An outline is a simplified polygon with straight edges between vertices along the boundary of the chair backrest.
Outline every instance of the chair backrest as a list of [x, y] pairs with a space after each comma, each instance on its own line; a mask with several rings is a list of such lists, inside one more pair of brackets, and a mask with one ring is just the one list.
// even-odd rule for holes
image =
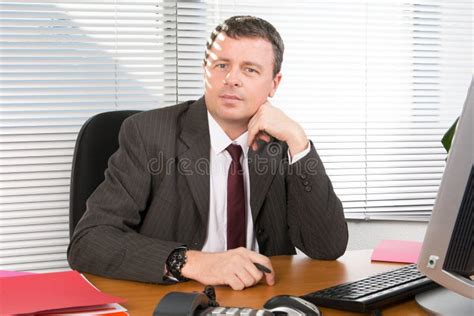
[[118, 149], [118, 136], [121, 125], [126, 118], [141, 111], [123, 110], [100, 113], [92, 117], [84, 123], [77, 137], [72, 164], [70, 191], [69, 218], [69, 231], [71, 237], [78, 222], [83, 215], [86, 209], [86, 201], [96, 188], [103, 181], [105, 177], [104, 173], [107, 167], [109, 157]]

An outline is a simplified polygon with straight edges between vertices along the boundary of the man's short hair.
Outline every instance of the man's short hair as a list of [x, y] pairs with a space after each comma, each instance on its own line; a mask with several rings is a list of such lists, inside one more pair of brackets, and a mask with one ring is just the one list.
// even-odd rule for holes
[[229, 37], [235, 39], [249, 37], [261, 38], [269, 41], [272, 45], [274, 56], [273, 77], [280, 72], [283, 60], [284, 44], [280, 35], [274, 26], [264, 19], [252, 16], [234, 16], [229, 18], [215, 28], [208, 39], [205, 52], [204, 65], [206, 65], [206, 61], [209, 55], [209, 52], [217, 36], [222, 32]]

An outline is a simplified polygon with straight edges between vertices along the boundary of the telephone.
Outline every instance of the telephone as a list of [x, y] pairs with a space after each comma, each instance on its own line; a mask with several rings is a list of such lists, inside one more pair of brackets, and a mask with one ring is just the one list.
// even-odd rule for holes
[[255, 309], [244, 307], [222, 307], [217, 303], [213, 286], [207, 286], [203, 293], [195, 292], [190, 293], [180, 292], [170, 292], [164, 296], [154, 310], [153, 316], [208, 316], [231, 315], [266, 316], [281, 315], [290, 315], [294, 316], [299, 315], [309, 315], [319, 316], [321, 314], [318, 308], [312, 304], [297, 297], [284, 295], [273, 297], [264, 304], [265, 309]]
[[164, 296], [154, 310], [153, 316], [170, 316], [174, 315], [176, 316], [180, 315], [193, 316], [202, 316], [233, 315], [256, 315], [269, 316], [273, 315], [271, 312], [263, 310], [257, 310], [249, 308], [224, 307], [216, 306], [212, 306], [209, 299], [205, 294], [196, 292], [191, 293], [177, 292], [170, 292]]

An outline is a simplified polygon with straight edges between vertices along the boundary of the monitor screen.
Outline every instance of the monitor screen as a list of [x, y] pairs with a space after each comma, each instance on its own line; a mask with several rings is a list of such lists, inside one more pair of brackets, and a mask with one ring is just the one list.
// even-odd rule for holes
[[[441, 290], [435, 290], [440, 295], [446, 295], [455, 297], [456, 301], [445, 301], [437, 295], [433, 301], [439, 305], [449, 305], [448, 310], [452, 311], [453, 305], [469, 304], [461, 307], [468, 311], [473, 311], [474, 285], [473, 279], [474, 257], [473, 249], [474, 233], [474, 121], [474, 83], [472, 79], [463, 109], [459, 119], [451, 148], [449, 152], [445, 168], [423, 244], [417, 265], [420, 271], [434, 281], [442, 286]], [[424, 293], [422, 297], [429, 297], [430, 293]], [[424, 307], [423, 303], [417, 297], [417, 301]], [[431, 307], [427, 310], [437, 312], [437, 307], [434, 311]]]

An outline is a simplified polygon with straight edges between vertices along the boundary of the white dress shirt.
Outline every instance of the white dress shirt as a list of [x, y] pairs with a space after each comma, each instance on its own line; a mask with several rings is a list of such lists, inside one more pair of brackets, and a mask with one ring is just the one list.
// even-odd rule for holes
[[[232, 160], [230, 155], [226, 149], [231, 143], [242, 146], [242, 154], [240, 160], [242, 167], [244, 180], [244, 184], [246, 217], [246, 242], [247, 248], [258, 252], [258, 244], [255, 236], [250, 201], [250, 180], [247, 160], [249, 147], [247, 144], [248, 136], [248, 132], [244, 133], [234, 140], [231, 140], [220, 126], [208, 112], [209, 131], [211, 148], [210, 149], [210, 204], [207, 238], [202, 250], [205, 252], [221, 252], [227, 250], [227, 180], [229, 168]], [[292, 160], [288, 150], [288, 155], [290, 164], [294, 163], [308, 154], [310, 150], [309, 143], [307, 147], [303, 152], [298, 153]]]

